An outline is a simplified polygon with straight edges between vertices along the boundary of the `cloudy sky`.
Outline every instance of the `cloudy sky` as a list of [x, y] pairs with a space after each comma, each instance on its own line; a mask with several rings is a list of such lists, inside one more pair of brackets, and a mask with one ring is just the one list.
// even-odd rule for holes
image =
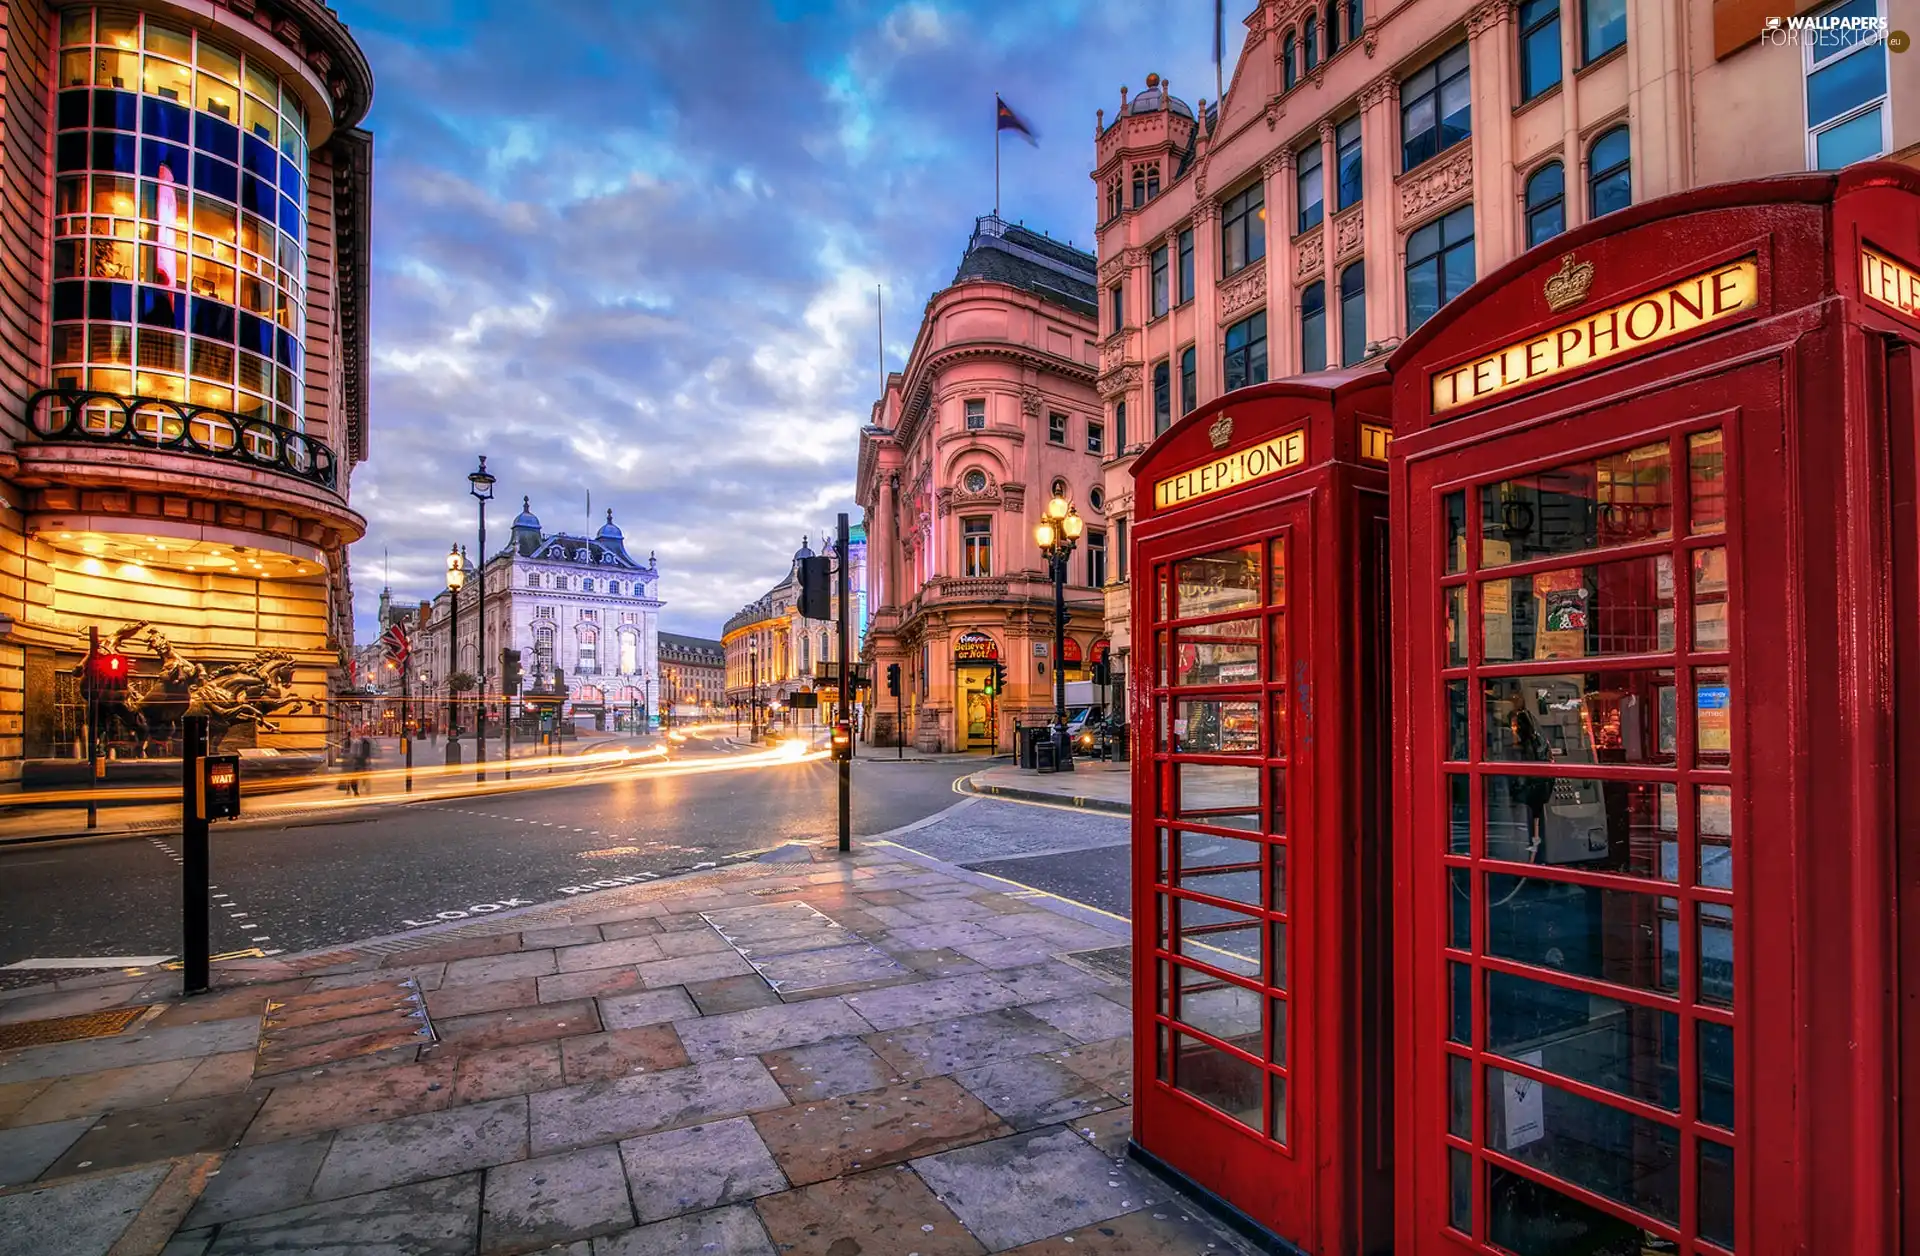
[[[368, 638], [386, 561], [396, 598], [417, 599], [440, 590], [447, 545], [474, 541], [475, 512], [464, 477], [483, 453], [498, 478], [488, 540], [498, 545], [524, 494], [548, 530], [580, 530], [611, 506], [633, 553], [659, 552], [665, 627], [705, 635], [779, 576], [804, 533], [816, 538], [851, 501], [858, 431], [877, 392], [874, 286], [886, 290], [886, 364], [901, 367], [928, 295], [951, 279], [976, 216], [991, 211], [995, 89], [1041, 133], [1039, 147], [1003, 140], [1002, 216], [1091, 248], [1095, 200], [1089, 178], [1095, 112], [1159, 71], [1185, 100], [1213, 95], [1211, 0], [913, 0], [892, 4], [709, 0], [335, 0], [373, 65], [375, 158], [371, 459], [355, 470], [351, 497], [370, 529], [352, 553], [361, 638]], [[1230, 34], [1248, 4], [1229, 2]]]

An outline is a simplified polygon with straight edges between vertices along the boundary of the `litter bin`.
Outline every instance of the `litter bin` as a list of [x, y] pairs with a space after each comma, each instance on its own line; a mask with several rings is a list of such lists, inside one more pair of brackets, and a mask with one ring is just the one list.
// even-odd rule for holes
[[1047, 730], [1034, 730], [1043, 734], [1032, 741], [1035, 769], [1042, 773], [1052, 773], [1057, 771], [1057, 745]]
[[1036, 748], [1047, 736], [1047, 730], [1043, 727], [1022, 727], [1020, 731], [1018, 748], [1018, 761], [1021, 768], [1028, 770], [1037, 770]]

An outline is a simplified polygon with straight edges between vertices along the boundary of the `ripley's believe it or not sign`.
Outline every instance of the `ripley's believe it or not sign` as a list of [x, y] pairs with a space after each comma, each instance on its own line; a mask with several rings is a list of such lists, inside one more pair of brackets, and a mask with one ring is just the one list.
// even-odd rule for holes
[[1222, 456], [1157, 482], [1154, 491], [1155, 509], [1164, 509], [1229, 489], [1300, 466], [1305, 462], [1305, 429], [1297, 429]]
[[1663, 341], [1754, 308], [1758, 300], [1758, 270], [1756, 260], [1750, 256], [1620, 303], [1436, 374], [1432, 380], [1431, 405], [1436, 415], [1606, 359]]

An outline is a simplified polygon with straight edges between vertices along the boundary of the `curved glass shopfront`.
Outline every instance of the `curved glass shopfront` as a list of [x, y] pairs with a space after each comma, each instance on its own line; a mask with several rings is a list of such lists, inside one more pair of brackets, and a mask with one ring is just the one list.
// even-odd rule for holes
[[57, 111], [52, 386], [159, 399], [217, 408], [301, 430], [306, 253], [307, 118], [291, 88], [263, 64], [181, 24], [104, 7], [62, 14]]

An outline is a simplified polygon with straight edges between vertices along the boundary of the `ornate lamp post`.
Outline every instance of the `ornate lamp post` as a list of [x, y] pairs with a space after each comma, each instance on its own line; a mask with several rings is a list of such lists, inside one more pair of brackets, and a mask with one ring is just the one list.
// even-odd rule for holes
[[749, 638], [750, 677], [749, 726], [750, 742], [758, 742], [757, 707], [758, 659], [758, 635]]
[[1036, 541], [1049, 563], [1055, 595], [1055, 628], [1053, 654], [1055, 681], [1056, 724], [1063, 730], [1066, 725], [1065, 679], [1062, 663], [1067, 615], [1065, 601], [1065, 590], [1068, 561], [1083, 530], [1083, 522], [1072, 505], [1062, 497], [1056, 496], [1050, 501], [1042, 518], [1035, 528]]
[[451, 679], [459, 670], [458, 653], [458, 612], [460, 591], [465, 584], [465, 561], [458, 546], [451, 546], [446, 563], [446, 582], [452, 593], [450, 600], [449, 647], [447, 718], [448, 743], [450, 754], [457, 754], [459, 731], [457, 696], [452, 690]]
[[487, 679], [488, 673], [485, 636], [484, 601], [485, 597], [484, 570], [486, 559], [485, 504], [492, 498], [495, 479], [487, 470], [485, 456], [480, 456], [477, 470], [469, 474], [470, 494], [478, 502], [478, 539], [477, 552], [480, 556], [477, 569], [476, 606], [478, 705], [476, 746], [476, 782], [485, 782], [487, 719]]

